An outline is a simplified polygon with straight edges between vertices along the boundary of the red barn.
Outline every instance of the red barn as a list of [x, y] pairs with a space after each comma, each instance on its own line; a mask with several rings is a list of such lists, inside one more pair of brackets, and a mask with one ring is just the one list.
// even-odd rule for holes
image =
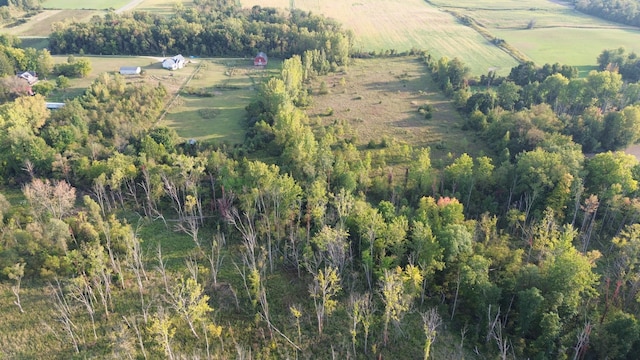
[[264, 52], [259, 52], [254, 59], [254, 66], [266, 66], [268, 61], [267, 56]]

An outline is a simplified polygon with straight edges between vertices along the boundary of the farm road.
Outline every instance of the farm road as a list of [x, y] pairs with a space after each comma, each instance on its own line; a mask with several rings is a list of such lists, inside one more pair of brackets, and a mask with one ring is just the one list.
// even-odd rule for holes
[[121, 13], [123, 12], [132, 10], [144, 1], [145, 0], [133, 0], [124, 6], [116, 10], [115, 9], [115, 13]]

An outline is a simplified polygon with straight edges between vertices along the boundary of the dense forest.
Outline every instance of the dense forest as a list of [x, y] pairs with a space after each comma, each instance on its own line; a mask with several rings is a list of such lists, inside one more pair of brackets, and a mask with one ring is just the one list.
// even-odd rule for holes
[[[556, 64], [521, 63], [504, 78], [491, 73], [472, 80], [460, 59], [435, 59], [423, 52], [424, 71], [454, 101], [471, 131], [492, 146], [493, 153], [476, 156], [461, 153], [433, 159], [429, 148], [413, 148], [393, 140], [375, 147], [358, 147], [347, 123], [320, 126], [303, 112], [315, 95], [309, 84], [329, 71], [348, 70], [348, 35], [328, 31], [340, 27], [321, 17], [296, 11], [289, 18], [272, 9], [239, 10], [221, 1], [222, 8], [184, 9], [168, 20], [141, 13], [107, 16], [87, 24], [64, 24], [51, 37], [57, 51], [111, 53], [190, 52], [200, 55], [249, 54], [260, 48], [286, 57], [280, 75], [263, 82], [248, 107], [246, 143], [236, 147], [183, 143], [172, 130], [155, 124], [168, 98], [163, 86], [128, 84], [121, 75], [103, 74], [82, 95], [55, 111], [46, 110], [43, 96], [21, 96], [0, 106], [0, 181], [0, 278], [12, 288], [15, 312], [24, 313], [20, 286], [40, 286], [51, 297], [40, 323], [46, 334], [6, 357], [113, 358], [430, 358], [633, 359], [640, 351], [640, 208], [639, 195], [640, 165], [634, 157], [616, 151], [640, 139], [640, 86], [625, 79], [606, 57], [617, 51], [603, 50], [600, 70], [578, 79], [574, 68]], [[6, 40], [1, 51], [10, 67], [32, 60]], [[178, 255], [151, 243], [171, 232], [182, 241]], [[172, 22], [198, 33], [167, 33], [163, 43], [155, 31]], [[227, 26], [242, 33], [230, 40], [212, 36]], [[289, 29], [268, 35], [265, 29]]]
[[640, 2], [637, 0], [573, 0], [576, 9], [590, 15], [625, 24], [635, 26], [640, 26]]

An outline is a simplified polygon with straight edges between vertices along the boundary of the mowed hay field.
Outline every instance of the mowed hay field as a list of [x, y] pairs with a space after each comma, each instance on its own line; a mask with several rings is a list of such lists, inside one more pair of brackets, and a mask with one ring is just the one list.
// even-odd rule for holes
[[44, 10], [26, 20], [28, 21], [15, 27], [3, 27], [0, 31], [3, 33], [7, 33], [16, 36], [36, 36], [47, 37], [51, 33], [53, 24], [57, 22], [68, 21], [77, 21], [82, 22], [90, 20], [95, 15], [101, 15], [105, 13], [104, 11], [92, 10], [74, 10]]
[[133, 9], [136, 11], [145, 11], [159, 14], [168, 15], [172, 14], [177, 3], [181, 3], [185, 8], [190, 7], [194, 5], [192, 0], [185, 0], [181, 1], [173, 0], [143, 0]]
[[[442, 11], [423, 0], [307, 0], [295, 0], [295, 7], [299, 9], [323, 14], [328, 17], [336, 19], [355, 33], [355, 43], [354, 50], [373, 51], [390, 50], [405, 51], [414, 48], [428, 51], [438, 58], [444, 56], [451, 58], [457, 57], [463, 60], [471, 69], [474, 74], [486, 74], [489, 68], [498, 68], [498, 72], [507, 74], [510, 68], [517, 65], [516, 60], [492, 44], [471, 28], [463, 25], [451, 15]], [[255, 5], [289, 9], [291, 1], [287, 0], [241, 0], [243, 7], [251, 7]]]
[[597, 56], [605, 49], [623, 47], [629, 51], [640, 51], [640, 31], [636, 28], [595, 18], [576, 11], [570, 4], [561, 1], [539, 0], [531, 0], [526, 2], [511, 0], [431, 0], [432, 4], [444, 10], [454, 11], [472, 18], [496, 37], [503, 39], [512, 46], [518, 49], [538, 65], [546, 63], [559, 63], [575, 66], [581, 69], [593, 69], [597, 63]]
[[191, 95], [186, 91], [182, 91], [179, 97], [169, 110], [161, 124], [173, 128], [182, 138], [218, 144], [223, 142], [230, 145], [243, 143], [246, 130], [244, 118], [246, 113], [245, 108], [255, 95], [258, 84], [267, 78], [279, 72], [281, 62], [270, 59], [269, 66], [265, 69], [254, 68], [252, 59], [197, 59], [198, 64], [194, 64], [197, 68], [193, 78], [188, 81], [184, 88], [211, 94], [210, 97]]
[[[356, 134], [358, 147], [365, 147], [370, 141], [378, 145], [385, 138], [418, 147], [431, 147], [434, 158], [443, 158], [448, 152], [456, 152], [457, 156], [466, 151], [474, 156], [488, 151], [483, 142], [475, 137], [473, 133], [461, 130], [463, 120], [454, 108], [450, 100], [446, 98], [431, 80], [426, 65], [416, 57], [398, 57], [392, 58], [358, 59], [344, 72], [313, 80], [313, 104], [306, 110], [312, 124], [325, 125], [343, 121], [347, 122]], [[419, 111], [419, 106], [430, 105], [434, 108], [432, 119], [427, 119]], [[330, 93], [323, 95], [319, 94], [320, 84], [324, 81]]]
[[42, 2], [42, 7], [45, 9], [108, 9], [110, 8], [117, 9], [125, 5], [132, 0], [92, 0], [88, 1], [68, 0], [46, 0]]

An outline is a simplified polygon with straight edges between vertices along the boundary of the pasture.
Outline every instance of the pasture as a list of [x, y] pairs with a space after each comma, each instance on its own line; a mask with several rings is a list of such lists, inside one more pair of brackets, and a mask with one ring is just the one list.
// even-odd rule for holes
[[266, 69], [257, 69], [253, 67], [252, 59], [198, 59], [197, 69], [192, 79], [186, 83], [177, 101], [171, 107], [163, 120], [163, 124], [173, 128], [182, 138], [219, 144], [223, 142], [229, 145], [243, 143], [246, 127], [244, 122], [245, 108], [255, 94], [256, 87], [261, 81], [279, 71], [280, 63], [271, 58], [269, 65]]
[[65, 0], [44, 0], [41, 6], [45, 9], [98, 9], [102, 10], [107, 9], [117, 9], [125, 5], [132, 0], [93, 0], [89, 1]]
[[[306, 111], [312, 123], [319, 125], [327, 125], [342, 121], [347, 123], [356, 135], [356, 145], [362, 149], [372, 142], [378, 145], [383, 138], [416, 147], [431, 147], [433, 158], [443, 158], [450, 152], [456, 152], [459, 156], [463, 151], [475, 156], [487, 151], [482, 141], [475, 138], [474, 134], [461, 129], [463, 120], [450, 101], [437, 88], [428, 75], [426, 66], [415, 57], [399, 57], [393, 58], [358, 59], [349, 67], [348, 72], [335, 74], [313, 80], [313, 104]], [[432, 119], [427, 119], [419, 110], [419, 106], [430, 105], [434, 108]], [[329, 92], [325, 95], [319, 94], [320, 84], [324, 81]]]
[[[365, 0], [351, 1], [329, 0], [322, 1], [314, 0], [295, 0], [295, 8], [323, 14], [342, 23], [344, 27], [353, 31], [355, 35], [355, 51], [381, 51], [394, 49], [400, 52], [413, 48], [430, 51], [435, 57], [461, 58], [476, 75], [486, 74], [489, 68], [496, 68], [500, 74], [507, 74], [510, 68], [517, 65], [516, 60], [492, 44], [471, 28], [463, 25], [451, 15], [431, 5], [423, 0]], [[291, 1], [287, 0], [241, 0], [243, 7], [251, 7], [255, 5], [275, 7], [289, 10]]]

